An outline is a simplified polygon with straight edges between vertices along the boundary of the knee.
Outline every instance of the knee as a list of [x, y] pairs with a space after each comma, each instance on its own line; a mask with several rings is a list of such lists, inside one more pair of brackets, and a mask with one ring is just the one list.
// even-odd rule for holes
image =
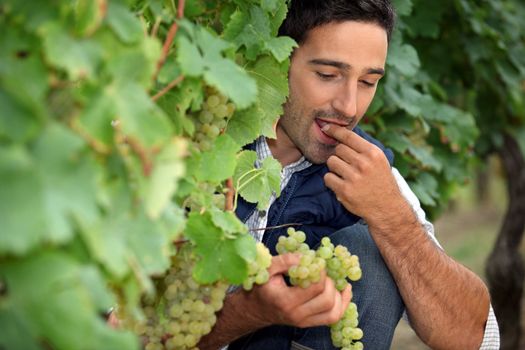
[[376, 244], [370, 234], [367, 225], [359, 223], [346, 227], [330, 235], [331, 242], [335, 245], [339, 244], [347, 247], [351, 253], [361, 257], [367, 256], [379, 258], [382, 260], [381, 255]]

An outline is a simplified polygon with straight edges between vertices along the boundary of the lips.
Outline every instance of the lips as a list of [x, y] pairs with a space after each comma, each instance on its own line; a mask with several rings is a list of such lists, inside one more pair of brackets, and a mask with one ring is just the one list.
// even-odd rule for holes
[[316, 118], [316, 123], [322, 128], [324, 125], [329, 124], [334, 124], [343, 127], [348, 127], [349, 123], [339, 119], [330, 119], [320, 118]]
[[324, 143], [330, 145], [335, 145], [339, 142], [338, 141], [325, 133], [322, 129], [325, 125], [330, 124], [334, 124], [339, 126], [346, 127], [348, 126], [348, 124], [341, 120], [325, 119], [319, 118], [315, 118], [315, 122], [318, 127], [318, 131], [320, 140]]

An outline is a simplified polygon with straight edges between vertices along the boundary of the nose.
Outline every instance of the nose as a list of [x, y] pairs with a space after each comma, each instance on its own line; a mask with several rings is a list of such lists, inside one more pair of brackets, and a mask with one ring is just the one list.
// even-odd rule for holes
[[332, 102], [332, 107], [340, 113], [344, 115], [348, 118], [354, 118], [357, 113], [357, 82], [347, 81], [346, 84], [342, 84], [338, 92], [334, 98]]

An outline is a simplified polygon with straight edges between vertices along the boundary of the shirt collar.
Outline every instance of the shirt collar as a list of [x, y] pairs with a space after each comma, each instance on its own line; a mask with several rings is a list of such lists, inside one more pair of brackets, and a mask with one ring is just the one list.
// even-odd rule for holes
[[[256, 166], [259, 167], [264, 159], [272, 155], [270, 148], [264, 136], [260, 136], [256, 141], [255, 148], [257, 156]], [[294, 173], [300, 171], [309, 167], [312, 165], [303, 155], [301, 158], [295, 162], [288, 165], [283, 168], [283, 171]]]

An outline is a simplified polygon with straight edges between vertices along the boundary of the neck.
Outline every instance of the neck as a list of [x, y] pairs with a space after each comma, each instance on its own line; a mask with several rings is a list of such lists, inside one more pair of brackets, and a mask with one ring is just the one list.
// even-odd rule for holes
[[300, 151], [280, 126], [281, 125], [277, 124], [276, 131], [276, 139], [267, 138], [267, 142], [270, 149], [274, 158], [278, 160], [283, 167], [284, 167], [297, 161], [303, 156]]

